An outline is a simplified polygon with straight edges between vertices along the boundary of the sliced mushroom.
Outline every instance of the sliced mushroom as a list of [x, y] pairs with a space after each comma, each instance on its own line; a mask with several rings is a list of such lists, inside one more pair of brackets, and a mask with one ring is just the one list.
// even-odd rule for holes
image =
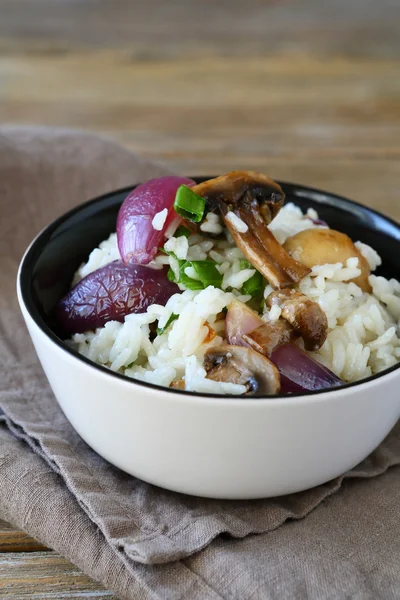
[[250, 197], [258, 201], [260, 208], [265, 219], [269, 222], [276, 216], [283, 205], [285, 195], [279, 184], [267, 176], [253, 171], [234, 171], [213, 179], [203, 182], [192, 187], [194, 192], [206, 199], [207, 210], [213, 212], [219, 212], [221, 203], [230, 206], [236, 206], [240, 201], [246, 197]]
[[226, 345], [223, 345], [209, 349], [204, 356], [204, 367], [207, 373], [207, 378], [220, 382], [229, 382], [246, 386], [246, 395], [257, 393], [259, 394], [274, 395], [278, 394], [280, 390], [280, 378], [278, 370], [269, 359], [250, 348], [240, 346]]
[[[267, 226], [279, 211], [283, 204], [285, 194], [279, 185], [267, 176], [251, 171], [236, 171], [199, 184], [192, 188], [195, 193], [205, 198], [207, 211], [211, 211], [220, 213], [235, 242], [249, 261], [271, 284], [275, 289], [281, 289], [299, 281], [310, 272], [308, 268], [298, 262], [289, 255], [279, 243]], [[230, 218], [229, 213], [233, 213], [243, 222], [239, 228], [237, 219]]]
[[246, 305], [235, 299], [229, 306], [226, 317], [226, 335], [228, 343], [242, 346], [248, 346], [261, 353], [268, 356], [279, 346], [294, 342], [298, 337], [302, 336], [307, 350], [314, 350], [320, 347], [325, 341], [328, 327], [326, 315], [318, 304], [299, 292], [292, 290], [281, 290], [270, 293], [265, 303], [270, 307], [276, 303], [281, 309], [281, 317], [277, 320], [265, 322], [260, 316]]
[[277, 347], [291, 343], [292, 343], [301, 335], [285, 320], [281, 318], [275, 321], [265, 322], [254, 330], [243, 335], [243, 340], [254, 350], [265, 355], [270, 356]]
[[357, 257], [359, 260], [358, 266], [361, 270], [361, 274], [353, 280], [363, 291], [370, 292], [371, 288], [368, 279], [370, 273], [370, 269], [368, 263], [355, 246], [351, 239], [345, 234], [335, 230], [329, 229], [308, 229], [288, 238], [284, 245], [285, 250], [290, 253], [293, 257], [307, 267], [311, 268], [317, 265], [341, 263], [345, 265], [348, 258]]
[[313, 351], [317, 350], [322, 346], [326, 339], [328, 330], [328, 324], [326, 314], [319, 305], [300, 292], [287, 289], [273, 292], [266, 298], [266, 305], [269, 307], [276, 305], [281, 308], [281, 315], [299, 334], [303, 339], [306, 350]]

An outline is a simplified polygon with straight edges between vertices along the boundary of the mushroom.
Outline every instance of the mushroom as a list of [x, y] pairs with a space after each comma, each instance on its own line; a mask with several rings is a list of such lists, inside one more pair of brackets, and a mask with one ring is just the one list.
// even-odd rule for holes
[[282, 318], [277, 319], [279, 320], [265, 322], [251, 332], [243, 334], [243, 341], [254, 350], [265, 355], [270, 356], [277, 347], [292, 343], [301, 335], [292, 327], [292, 325]]
[[279, 319], [265, 322], [256, 312], [237, 300], [232, 301], [228, 308], [226, 319], [226, 334], [228, 343], [238, 345], [247, 346], [270, 357], [276, 347], [294, 342], [298, 337], [302, 336], [306, 350], [317, 350], [324, 342], [327, 335], [328, 325], [326, 315], [318, 304], [299, 292], [294, 290], [286, 289], [272, 292], [265, 301], [268, 306], [278, 305], [281, 309], [281, 315]]
[[293, 289], [287, 289], [272, 292], [266, 299], [266, 305], [270, 308], [275, 305], [281, 307], [281, 315], [303, 339], [306, 350], [313, 351], [317, 350], [322, 346], [326, 339], [328, 330], [328, 324], [326, 315], [318, 303], [313, 301], [303, 294]]
[[246, 386], [246, 395], [257, 393], [262, 394], [275, 395], [279, 393], [280, 389], [280, 378], [278, 370], [268, 358], [250, 348], [241, 346], [227, 345], [221, 345], [210, 349], [205, 353], [203, 364], [207, 374], [207, 378], [219, 382], [229, 382]]
[[356, 256], [359, 260], [358, 266], [361, 271], [360, 275], [352, 280], [355, 283], [365, 292], [371, 292], [371, 287], [368, 280], [370, 273], [370, 269], [368, 263], [347, 235], [338, 231], [330, 229], [308, 229], [288, 238], [284, 245], [285, 250], [306, 267], [311, 268], [317, 265], [341, 263], [345, 265], [347, 260]]
[[285, 196], [283, 191], [277, 183], [267, 176], [251, 171], [235, 171], [222, 176], [196, 185], [191, 189], [197, 194], [206, 199], [206, 210], [219, 213], [237, 245], [249, 261], [270, 283], [276, 289], [280, 289], [298, 282], [309, 273], [310, 269], [299, 263], [286, 252], [273, 235], [267, 226], [277, 214], [282, 206]]

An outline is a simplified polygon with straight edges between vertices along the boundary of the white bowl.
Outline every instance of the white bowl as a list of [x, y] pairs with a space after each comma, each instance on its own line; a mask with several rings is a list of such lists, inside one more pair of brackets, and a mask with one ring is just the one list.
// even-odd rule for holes
[[[103, 197], [75, 209], [45, 229], [32, 243], [21, 262], [18, 278], [18, 296], [22, 312], [41, 363], [60, 406], [73, 427], [92, 448], [110, 462], [130, 474], [161, 487], [184, 493], [215, 498], [242, 499], [269, 497], [297, 492], [323, 483], [346, 472], [370, 454], [386, 436], [400, 416], [400, 369], [396, 367], [362, 382], [327, 391], [298, 396], [258, 399], [207, 396], [163, 388], [131, 380], [92, 363], [68, 348], [52, 330], [50, 310], [61, 294], [83, 256], [111, 231], [116, 210], [127, 191]], [[364, 226], [389, 238], [387, 260], [400, 238], [400, 227], [388, 219], [352, 202], [306, 188], [286, 185], [286, 194], [299, 205], [317, 207], [324, 219], [324, 205], [342, 214], [348, 207], [357, 223], [363, 216]], [[92, 218], [95, 232], [68, 260], [62, 254], [71, 244], [71, 236], [77, 239], [87, 228], [87, 218]], [[382, 222], [387, 228], [383, 235]]]

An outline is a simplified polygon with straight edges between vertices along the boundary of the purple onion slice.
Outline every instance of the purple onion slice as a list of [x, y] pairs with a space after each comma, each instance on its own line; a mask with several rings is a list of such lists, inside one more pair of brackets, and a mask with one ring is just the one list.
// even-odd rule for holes
[[[163, 246], [166, 231], [175, 219], [177, 228], [182, 219], [178, 216], [173, 207], [177, 189], [182, 185], [192, 186], [195, 182], [189, 178], [174, 176], [166, 176], [154, 179], [140, 185], [133, 190], [124, 201], [119, 211], [117, 219], [117, 237], [120, 254], [124, 262], [128, 264], [148, 264], [156, 255], [160, 246]], [[155, 228], [152, 221], [156, 215], [165, 210], [161, 218], [161, 229]]]
[[281, 394], [300, 393], [307, 391], [311, 391], [332, 388], [343, 384], [344, 382], [325, 366], [319, 363], [312, 358], [305, 352], [297, 346], [293, 344], [280, 346], [273, 351], [270, 358], [279, 370], [281, 377]]
[[102, 326], [112, 320], [122, 322], [125, 316], [134, 313], [144, 313], [151, 304], [160, 304], [164, 305], [173, 294], [180, 293], [179, 287], [167, 279], [167, 269], [157, 270], [139, 265], [127, 265], [120, 261], [114, 261], [88, 275], [70, 290], [59, 302], [56, 306], [54, 316], [60, 328], [67, 334], [80, 333]]

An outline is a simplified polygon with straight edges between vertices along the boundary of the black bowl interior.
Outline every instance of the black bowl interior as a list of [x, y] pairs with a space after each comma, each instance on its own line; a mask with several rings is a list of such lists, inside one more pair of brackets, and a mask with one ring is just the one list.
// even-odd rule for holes
[[[36, 322], [56, 343], [60, 344], [69, 352], [75, 353], [61, 341], [56, 325], [51, 318], [51, 311], [57, 302], [69, 288], [75, 271], [82, 262], [86, 261], [90, 252], [115, 230], [118, 208], [133, 187], [114, 192], [80, 205], [51, 224], [37, 237], [26, 255], [21, 267], [20, 278], [22, 296], [31, 315]], [[279, 181], [286, 195], [286, 202], [293, 202], [304, 210], [314, 208], [330, 227], [348, 234], [354, 241], [359, 240], [375, 248], [382, 258], [383, 264], [375, 273], [387, 277], [400, 279], [400, 225], [390, 219], [364, 206], [339, 196], [302, 186]], [[210, 178], [194, 178], [200, 181]], [[157, 387], [150, 384], [142, 384], [151, 387]]]

